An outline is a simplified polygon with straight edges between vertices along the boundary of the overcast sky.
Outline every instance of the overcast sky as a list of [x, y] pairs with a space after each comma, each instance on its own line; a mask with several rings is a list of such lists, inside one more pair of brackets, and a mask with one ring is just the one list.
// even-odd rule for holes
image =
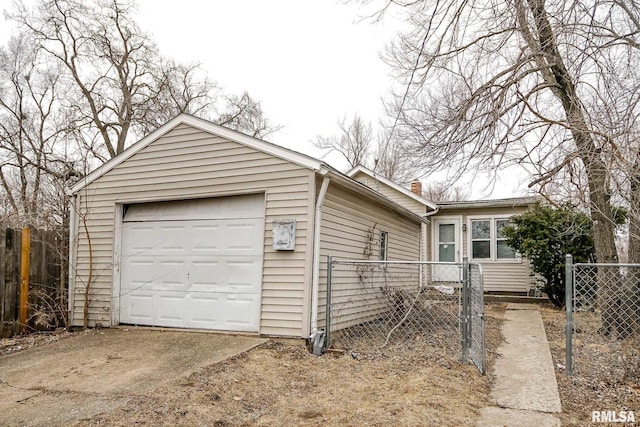
[[204, 2], [199, 0], [182, 0], [179, 7], [158, 7], [158, 0], [139, 0], [140, 24], [152, 34], [163, 53], [184, 62], [198, 60], [225, 89], [235, 92], [247, 91], [262, 102], [262, 106], [270, 119], [285, 127], [271, 138], [275, 142], [303, 151], [311, 149], [309, 142], [318, 135], [336, 131], [336, 123], [340, 116], [350, 115], [358, 111], [366, 120], [375, 120], [383, 113], [381, 98], [386, 95], [390, 81], [387, 68], [378, 54], [395, 33], [390, 21], [385, 25], [374, 25], [369, 21], [357, 23], [362, 12], [357, 6], [340, 4], [330, 0], [311, 1], [289, 0], [266, 1], [256, 0], [244, 0]]
[[[336, 133], [338, 118], [358, 113], [367, 120], [376, 121], [384, 113], [381, 99], [387, 95], [393, 81], [387, 67], [380, 58], [380, 53], [404, 24], [390, 16], [381, 25], [360, 19], [368, 12], [353, 4], [345, 4], [332, 0], [301, 1], [297, 0], [236, 0], [232, 1], [172, 0], [138, 0], [139, 8], [138, 22], [156, 41], [162, 53], [182, 62], [200, 62], [213, 78], [228, 92], [239, 93], [247, 89], [251, 96], [260, 100], [267, 116], [272, 122], [283, 126], [282, 130], [268, 138], [273, 142], [316, 157], [320, 155], [311, 142], [316, 136]], [[500, 179], [491, 194], [492, 198], [525, 194], [526, 186], [511, 172]], [[473, 186], [473, 198], [487, 197], [490, 191], [478, 180], [464, 184]], [[3, 21], [0, 27], [0, 42], [4, 45], [9, 35], [9, 27]], [[10, 8], [11, 0], [0, 0], [0, 9]], [[333, 157], [328, 160], [340, 169], [345, 167]]]

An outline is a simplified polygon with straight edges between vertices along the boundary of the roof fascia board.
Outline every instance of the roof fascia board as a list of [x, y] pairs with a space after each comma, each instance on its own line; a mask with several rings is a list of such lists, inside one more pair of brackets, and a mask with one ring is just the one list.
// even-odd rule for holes
[[438, 205], [441, 210], [455, 209], [497, 207], [510, 207], [529, 206], [533, 205], [537, 202], [541, 201], [541, 198], [534, 196], [527, 196], [525, 197], [517, 198], [481, 200], [457, 202], [445, 203], [441, 203]]
[[345, 174], [350, 177], [355, 176], [359, 171], [377, 180], [399, 192], [409, 197], [433, 210], [434, 210], [438, 207], [434, 204], [423, 198], [417, 195], [411, 191], [400, 185], [380, 175], [361, 165], [358, 165]]
[[373, 190], [367, 186], [342, 173], [337, 173], [333, 171], [329, 171], [328, 173], [333, 181], [359, 194], [376, 201], [393, 210], [403, 216], [417, 223], [429, 223], [429, 220], [424, 217], [413, 212], [397, 204], [383, 195]]
[[184, 113], [175, 117], [131, 146], [122, 153], [103, 164], [91, 172], [68, 189], [67, 193], [70, 195], [78, 192], [146, 147], [173, 129], [184, 124], [244, 145], [291, 162], [300, 166], [317, 171], [322, 167], [323, 163], [316, 159], [283, 147], [255, 138], [196, 117]]

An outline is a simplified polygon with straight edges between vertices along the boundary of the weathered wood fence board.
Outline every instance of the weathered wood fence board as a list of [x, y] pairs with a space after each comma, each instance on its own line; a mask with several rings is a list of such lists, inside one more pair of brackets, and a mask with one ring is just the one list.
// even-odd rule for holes
[[[51, 300], [63, 301], [66, 290], [66, 272], [62, 269], [60, 245], [56, 244], [56, 236], [54, 232], [45, 230], [31, 230], [31, 243], [29, 279], [30, 285], [29, 304], [30, 310], [29, 319], [35, 306], [39, 306], [38, 297], [49, 296]], [[20, 276], [21, 231], [3, 227], [0, 230], [0, 337], [9, 337], [19, 332], [18, 312], [19, 308]], [[38, 325], [29, 324], [32, 328]]]

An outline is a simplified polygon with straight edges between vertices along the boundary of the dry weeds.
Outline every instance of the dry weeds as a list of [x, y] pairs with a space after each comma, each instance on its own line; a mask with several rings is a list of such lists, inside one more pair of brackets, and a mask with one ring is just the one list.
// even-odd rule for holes
[[[133, 396], [129, 402], [115, 411], [83, 421], [80, 425], [198, 425], [227, 426], [260, 425], [299, 426], [390, 426], [413, 426], [474, 425], [481, 408], [489, 404], [490, 376], [481, 376], [473, 365], [463, 365], [435, 345], [427, 352], [422, 345], [420, 353], [396, 347], [377, 352], [336, 354], [326, 354], [320, 357], [311, 355], [298, 340], [273, 340], [257, 348], [197, 372], [181, 381], [162, 388], [146, 396]], [[500, 327], [504, 306], [494, 305], [487, 312], [487, 339], [491, 367], [497, 347], [502, 339]]]
[[596, 315], [592, 313], [578, 313], [577, 323], [576, 348], [574, 355], [574, 375], [568, 377], [565, 372], [565, 316], [564, 311], [547, 307], [541, 308], [547, 336], [553, 357], [563, 410], [561, 416], [562, 424], [568, 426], [581, 426], [590, 425], [592, 411], [608, 410], [613, 411], [631, 410], [640, 417], [640, 353], [637, 340], [618, 341], [600, 335], [597, 330], [597, 319], [591, 318]]
[[38, 332], [27, 335], [19, 335], [9, 338], [0, 338], [0, 355], [8, 354], [48, 344], [79, 334], [89, 333], [93, 333], [93, 330], [88, 330], [80, 332], [69, 332], [64, 329], [58, 329], [54, 331]]
[[[300, 340], [272, 340], [248, 352], [198, 371], [188, 377], [162, 387], [146, 395], [126, 396], [127, 402], [113, 411], [81, 421], [78, 425], [100, 426], [169, 425], [242, 426], [246, 425], [339, 426], [409, 426], [474, 425], [481, 407], [489, 405], [490, 376], [480, 376], [474, 365], [462, 365], [459, 361], [459, 352], [441, 347], [442, 343], [428, 340], [431, 345], [425, 346], [424, 337], [414, 337], [419, 341], [402, 346], [391, 346], [380, 351], [329, 354], [319, 357], [310, 354]], [[495, 351], [502, 340], [500, 326], [504, 311], [504, 305], [494, 304], [487, 308], [487, 344], [490, 370], [496, 355]], [[0, 354], [46, 344], [71, 335], [66, 333], [28, 336], [1, 341]]]

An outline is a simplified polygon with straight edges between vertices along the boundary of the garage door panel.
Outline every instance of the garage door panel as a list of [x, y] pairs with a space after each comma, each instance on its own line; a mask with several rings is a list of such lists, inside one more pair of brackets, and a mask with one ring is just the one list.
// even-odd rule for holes
[[239, 222], [235, 220], [221, 220], [219, 225], [215, 227], [198, 226], [203, 222], [199, 221], [189, 222], [183, 227], [166, 227], [164, 223], [148, 223], [142, 228], [136, 223], [125, 223], [123, 229], [123, 256], [134, 256], [148, 254], [174, 254], [223, 255], [227, 256], [240, 255], [252, 255], [261, 256], [263, 247], [256, 247], [256, 236], [262, 236], [264, 223], [255, 219], [251, 223]]
[[[261, 255], [262, 251], [262, 247], [257, 248], [255, 244], [255, 239], [256, 233], [262, 233], [261, 229], [258, 229], [258, 225], [255, 221], [251, 223], [245, 223], [230, 221], [224, 227], [224, 235], [232, 235], [233, 239], [227, 241], [226, 249], [229, 254]], [[261, 228], [263, 224], [260, 224]]]
[[156, 231], [156, 226], [152, 224], [146, 225], [135, 223], [123, 224], [123, 238], [122, 247], [127, 249], [127, 252], [122, 255], [130, 256], [135, 254], [139, 254], [150, 251], [160, 243], [161, 237]]
[[251, 330], [252, 325], [257, 324], [259, 320], [260, 306], [260, 301], [259, 297], [246, 294], [226, 294], [223, 306], [225, 320], [224, 325], [225, 329], [245, 331]]
[[243, 292], [250, 293], [259, 291], [258, 285], [256, 282], [256, 277], [261, 276], [261, 264], [260, 260], [248, 260], [246, 261], [230, 261], [226, 262], [226, 270], [229, 276], [228, 281], [230, 288], [237, 292]]
[[259, 293], [261, 288], [262, 264], [261, 259], [250, 259], [243, 261], [238, 261], [231, 259], [219, 257], [217, 262], [193, 261], [190, 270], [190, 290], [201, 292], [230, 292]]
[[166, 326], [168, 326], [170, 322], [176, 322], [175, 326], [180, 326], [183, 322], [185, 305], [184, 303], [185, 299], [182, 293], [174, 294], [160, 291], [155, 296], [156, 301], [153, 302], [157, 304], [157, 315], [156, 320], [162, 323]]
[[137, 259], [133, 259], [123, 264], [122, 272], [122, 276], [129, 279], [122, 282], [121, 286], [122, 292], [126, 292], [134, 290], [171, 289], [175, 289], [184, 290], [188, 287], [186, 274], [185, 263], [177, 261], [170, 261], [158, 259], [154, 260], [147, 256], [143, 260]]
[[122, 307], [123, 315], [127, 315], [133, 322], [139, 322], [144, 323], [152, 320], [153, 295], [149, 293], [140, 292], [132, 295], [130, 294], [126, 296], [127, 304]]
[[[168, 203], [161, 206], [132, 206], [124, 216], [122, 245], [121, 304], [120, 322], [162, 326], [258, 332], [259, 328], [264, 237], [264, 196], [243, 196], [234, 201], [235, 197], [228, 197], [223, 201], [197, 203], [195, 211], [180, 213], [183, 208], [194, 208], [190, 202]], [[215, 206], [220, 209], [219, 213], [209, 210]], [[207, 218], [197, 218], [198, 214]]]
[[216, 328], [218, 322], [217, 318], [218, 314], [217, 306], [220, 304], [220, 294], [207, 294], [191, 293], [190, 318], [192, 324], [197, 325], [202, 328]]

